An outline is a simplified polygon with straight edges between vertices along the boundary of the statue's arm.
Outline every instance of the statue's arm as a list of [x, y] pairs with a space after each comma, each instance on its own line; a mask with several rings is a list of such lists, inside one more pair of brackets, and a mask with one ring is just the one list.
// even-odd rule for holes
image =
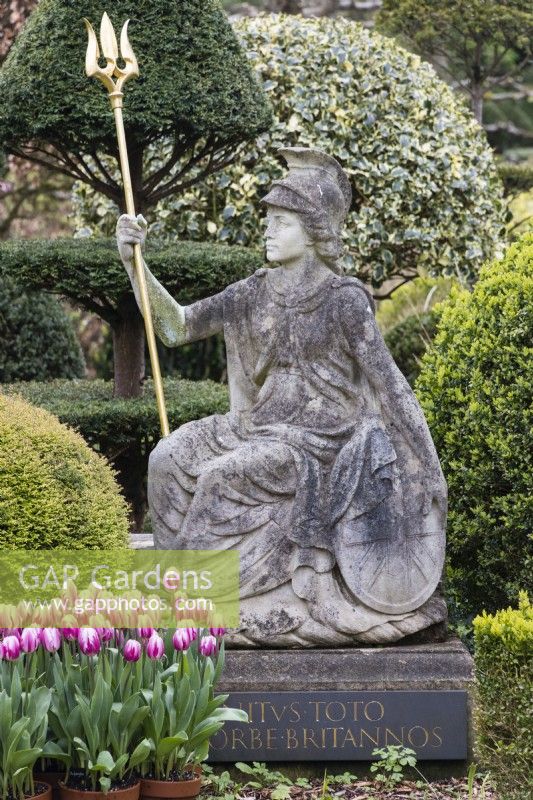
[[[187, 331], [185, 319], [185, 308], [179, 304], [157, 280], [143, 261], [147, 288], [155, 334], [167, 347], [175, 347], [187, 341]], [[142, 305], [139, 288], [133, 265], [124, 263], [128, 273], [139, 309], [143, 313]]]
[[[180, 305], [159, 282], [151, 272], [143, 260], [146, 283], [155, 333], [166, 346], [172, 347], [207, 337], [223, 330], [222, 303], [222, 294], [217, 295], [187, 306]], [[133, 263], [133, 252], [132, 245], [137, 242], [144, 244], [145, 228], [134, 218], [123, 214], [117, 222], [117, 240], [120, 255], [131, 282], [139, 309], [143, 314], [140, 292]]]
[[421, 408], [410, 386], [396, 365], [382, 337], [367, 299], [363, 291], [354, 287], [348, 287], [344, 292], [342, 314], [344, 331], [358, 365], [377, 395], [390, 427], [395, 428], [402, 433], [411, 444], [424, 464], [429, 480], [445, 494], [445, 484], [437, 454], [428, 426]]

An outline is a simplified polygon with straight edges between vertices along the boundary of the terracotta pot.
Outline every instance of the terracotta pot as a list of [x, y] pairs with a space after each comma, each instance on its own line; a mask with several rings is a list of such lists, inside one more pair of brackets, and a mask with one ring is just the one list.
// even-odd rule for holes
[[34, 776], [34, 784], [38, 783], [43, 784], [47, 787], [45, 792], [40, 793], [35, 795], [31, 798], [27, 798], [26, 800], [52, 800], [52, 786], [46, 781], [40, 779], [38, 780]]
[[140, 793], [140, 781], [133, 785], [123, 789], [115, 790], [111, 789], [106, 796], [102, 791], [83, 790], [75, 789], [67, 787], [62, 780], [59, 783], [60, 800], [110, 800], [138, 800]]
[[59, 800], [59, 788], [58, 784], [60, 780], [63, 780], [65, 776], [65, 772], [56, 772], [34, 773], [34, 782], [45, 783], [49, 784], [52, 789], [52, 800]]
[[141, 779], [141, 797], [145, 800], [157, 800], [161, 798], [192, 798], [197, 797], [200, 791], [202, 783], [202, 769], [200, 765], [188, 765], [185, 769], [192, 769], [197, 777], [189, 780], [173, 781], [162, 781], [150, 779]]

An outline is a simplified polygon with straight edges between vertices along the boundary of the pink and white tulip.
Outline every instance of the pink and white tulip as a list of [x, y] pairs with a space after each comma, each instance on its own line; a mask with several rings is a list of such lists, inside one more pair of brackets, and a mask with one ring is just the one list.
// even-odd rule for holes
[[58, 651], [60, 647], [61, 643], [61, 636], [59, 630], [56, 628], [44, 628], [41, 633], [41, 640], [44, 647], [49, 653], [53, 653]]
[[78, 637], [78, 642], [81, 652], [86, 655], [95, 655], [99, 653], [101, 648], [101, 644], [98, 632], [93, 628], [90, 627], [86, 628], [81, 628]]
[[26, 628], [21, 631], [20, 642], [23, 653], [32, 653], [37, 650], [41, 642], [41, 628]]
[[141, 655], [142, 649], [141, 643], [136, 640], [130, 639], [125, 643], [123, 650], [123, 655], [125, 660], [129, 662], [134, 662], [138, 661]]
[[154, 632], [148, 641], [146, 645], [146, 652], [149, 658], [153, 660], [159, 660], [163, 656], [165, 648], [163, 639], [156, 633]]
[[102, 642], [107, 642], [111, 641], [114, 637], [114, 629], [110, 628], [96, 628], [97, 631], [100, 637]]
[[78, 639], [80, 628], [61, 628], [60, 630], [63, 637], [68, 641], [75, 641]]
[[18, 637], [14, 635], [8, 635], [3, 640], [3, 658], [7, 661], [13, 661], [18, 659], [22, 651], [21, 643]]
[[118, 628], [115, 628], [114, 631], [115, 646], [117, 647], [121, 647], [124, 645], [125, 639], [124, 631]]
[[199, 652], [203, 655], [207, 657], [212, 655], [216, 652], [217, 648], [217, 641], [214, 635], [208, 635], [201, 638], [199, 645]]
[[173, 636], [173, 646], [176, 651], [183, 651], [188, 649], [193, 639], [192, 633], [193, 629], [189, 628], [177, 628]]
[[223, 636], [226, 632], [227, 629], [222, 627], [214, 628], [213, 627], [209, 629], [211, 635], [215, 636], [215, 637], [219, 636]]

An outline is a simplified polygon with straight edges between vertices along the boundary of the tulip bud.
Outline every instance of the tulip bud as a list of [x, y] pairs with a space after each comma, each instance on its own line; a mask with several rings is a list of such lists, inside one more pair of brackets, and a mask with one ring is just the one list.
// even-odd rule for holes
[[123, 655], [126, 661], [130, 662], [134, 662], [138, 661], [141, 655], [142, 649], [141, 644], [137, 640], [129, 639], [125, 644], [123, 650]]
[[226, 628], [219, 627], [221, 628], [210, 628], [209, 630], [211, 635], [215, 636], [223, 636], [226, 632]]
[[8, 661], [12, 661], [17, 660], [20, 655], [22, 649], [19, 638], [14, 635], [9, 635], [3, 639], [3, 656], [4, 660]]
[[150, 639], [150, 638], [154, 633], [155, 632], [153, 628], [138, 628], [137, 631], [139, 636], [142, 638]]
[[158, 634], [154, 632], [148, 641], [146, 647], [146, 652], [149, 658], [153, 660], [158, 660], [163, 656], [164, 652], [164, 641]]
[[81, 628], [78, 637], [78, 642], [81, 652], [86, 655], [94, 655], [100, 652], [101, 646], [100, 639], [96, 630], [93, 628], [87, 627], [89, 628]]
[[193, 640], [190, 631], [193, 629], [185, 628], [177, 628], [173, 636], [173, 646], [176, 651], [182, 651], [187, 650]]
[[199, 651], [202, 655], [206, 656], [210, 656], [216, 652], [217, 646], [217, 642], [216, 638], [212, 635], [208, 635], [201, 638], [199, 646]]
[[61, 644], [61, 638], [59, 630], [56, 628], [44, 628], [41, 634], [41, 638], [43, 645], [48, 652], [52, 653], [57, 652]]
[[38, 628], [26, 628], [22, 631], [20, 639], [21, 647], [24, 653], [32, 653], [37, 650], [41, 642], [41, 630]]

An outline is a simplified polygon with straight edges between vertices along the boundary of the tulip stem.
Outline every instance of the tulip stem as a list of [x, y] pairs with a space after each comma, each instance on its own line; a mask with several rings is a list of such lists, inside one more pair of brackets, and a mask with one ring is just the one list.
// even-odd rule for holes
[[23, 714], [25, 716], [26, 706], [29, 702], [29, 679], [30, 661], [29, 654], [25, 654], [24, 662], [24, 667], [25, 687], [24, 685], [25, 694], [23, 697], [22, 708]]
[[91, 696], [94, 694], [95, 688], [94, 660], [93, 655], [87, 655], [89, 675], [89, 680], [90, 692]]

